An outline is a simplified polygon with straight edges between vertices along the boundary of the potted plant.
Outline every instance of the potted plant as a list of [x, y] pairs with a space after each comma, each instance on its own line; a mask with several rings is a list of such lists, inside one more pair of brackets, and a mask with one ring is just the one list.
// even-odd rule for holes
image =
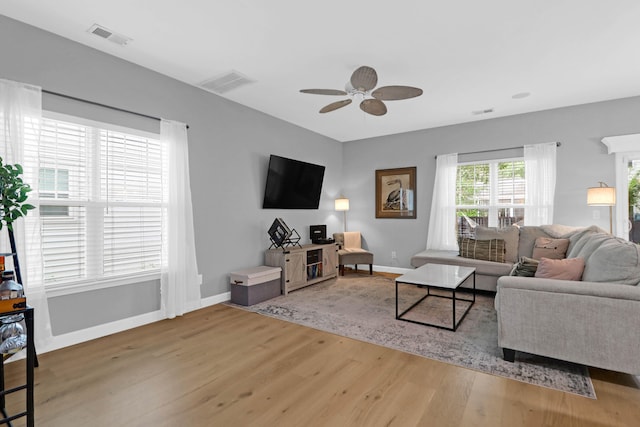
[[17, 164], [13, 165], [4, 163], [3, 159], [0, 156], [0, 231], [3, 227], [7, 227], [12, 252], [14, 255], [14, 267], [17, 279], [21, 282], [21, 277], [17, 260], [17, 253], [13, 229], [13, 222], [19, 218], [27, 215], [28, 211], [36, 207], [27, 203], [28, 193], [32, 190], [30, 186], [22, 180], [23, 169], [21, 165]]

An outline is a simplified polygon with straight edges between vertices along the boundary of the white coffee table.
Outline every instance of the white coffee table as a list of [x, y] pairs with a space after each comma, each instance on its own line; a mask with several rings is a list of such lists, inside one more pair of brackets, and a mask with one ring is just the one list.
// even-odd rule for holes
[[[396, 293], [396, 319], [429, 326], [455, 331], [460, 323], [469, 311], [475, 301], [476, 293], [475, 272], [476, 268], [470, 267], [436, 264], [428, 263], [395, 279]], [[452, 300], [452, 327], [418, 321], [402, 317], [423, 301], [429, 296], [450, 299]], [[401, 313], [399, 313], [398, 300], [398, 284], [409, 284], [427, 288], [427, 294]], [[472, 299], [461, 299], [456, 296], [456, 291], [461, 284], [471, 276], [473, 276], [473, 280]], [[471, 302], [460, 318], [456, 323], [456, 301]], [[452, 292], [452, 297], [447, 296], [432, 294], [431, 289], [447, 290]]]

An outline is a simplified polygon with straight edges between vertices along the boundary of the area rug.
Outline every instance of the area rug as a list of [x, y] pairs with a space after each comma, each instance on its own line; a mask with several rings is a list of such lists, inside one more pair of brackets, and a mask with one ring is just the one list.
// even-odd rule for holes
[[[249, 307], [241, 307], [254, 312], [350, 338], [360, 340], [471, 369], [595, 399], [595, 393], [588, 371], [584, 366], [519, 352], [513, 364], [502, 360], [502, 352], [497, 343], [497, 320], [491, 295], [478, 294], [475, 303], [455, 332], [407, 322], [395, 319], [395, 285], [393, 280], [382, 276], [370, 276], [351, 274], [338, 279], [325, 281]], [[409, 313], [410, 318], [448, 326], [452, 320], [451, 299], [429, 297]], [[425, 294], [426, 290], [410, 285], [401, 285], [399, 301], [401, 309], [407, 308]], [[457, 309], [459, 317], [466, 306], [459, 302]]]

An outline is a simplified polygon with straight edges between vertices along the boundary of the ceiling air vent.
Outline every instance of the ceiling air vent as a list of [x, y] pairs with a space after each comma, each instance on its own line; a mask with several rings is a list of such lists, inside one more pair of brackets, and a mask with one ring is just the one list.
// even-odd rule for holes
[[198, 84], [199, 87], [217, 94], [223, 94], [247, 84], [253, 83], [256, 81], [249, 78], [234, 70], [231, 71], [216, 77], [209, 79]]
[[114, 32], [104, 27], [97, 24], [93, 24], [87, 31], [90, 33], [119, 45], [123, 46], [129, 43], [132, 39], [123, 35]]

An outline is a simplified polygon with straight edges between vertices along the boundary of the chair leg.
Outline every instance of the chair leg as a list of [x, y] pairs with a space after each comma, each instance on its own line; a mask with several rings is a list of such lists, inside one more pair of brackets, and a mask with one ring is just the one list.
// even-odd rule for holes
[[344, 265], [339, 265], [339, 274], [342, 276], [344, 276]]
[[354, 270], [357, 274], [358, 266], [357, 264], [354, 264]]
[[371, 276], [373, 271], [372, 268], [372, 264], [369, 264], [369, 272]]

